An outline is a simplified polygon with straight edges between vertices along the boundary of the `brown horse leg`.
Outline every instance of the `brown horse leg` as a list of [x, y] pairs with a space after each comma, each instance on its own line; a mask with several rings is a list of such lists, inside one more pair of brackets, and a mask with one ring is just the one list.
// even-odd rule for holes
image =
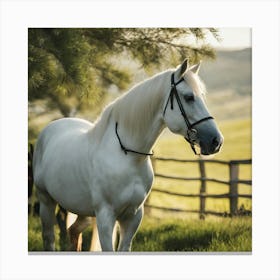
[[82, 231], [92, 223], [92, 218], [90, 217], [82, 216], [78, 216], [76, 220], [70, 227], [68, 230], [70, 238], [70, 250], [75, 251], [81, 251], [82, 249]]

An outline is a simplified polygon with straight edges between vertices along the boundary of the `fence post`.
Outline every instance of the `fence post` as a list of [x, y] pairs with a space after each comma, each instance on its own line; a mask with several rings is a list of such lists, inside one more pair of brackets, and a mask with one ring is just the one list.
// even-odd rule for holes
[[229, 163], [230, 181], [230, 188], [229, 192], [230, 196], [230, 212], [231, 216], [237, 215], [238, 209], [238, 183], [239, 169], [239, 165], [236, 163], [231, 162]]
[[205, 203], [206, 197], [205, 199], [206, 189], [206, 182], [205, 177], [206, 179], [205, 162], [202, 160], [197, 161], [199, 162], [200, 178], [201, 183], [200, 190], [200, 219], [205, 219]]

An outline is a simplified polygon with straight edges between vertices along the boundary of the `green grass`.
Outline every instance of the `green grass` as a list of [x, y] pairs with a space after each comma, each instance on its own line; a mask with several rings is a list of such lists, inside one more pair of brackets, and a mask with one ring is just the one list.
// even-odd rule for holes
[[[173, 218], [159, 219], [146, 216], [143, 221], [134, 239], [132, 249], [133, 252], [212, 252], [249, 252], [252, 250], [251, 239], [251, 217], [227, 219], [228, 218], [218, 219], [209, 219], [205, 221], [196, 219], [185, 219]], [[28, 240], [28, 251], [43, 251], [43, 247], [41, 233], [40, 221], [38, 217], [29, 217]], [[83, 233], [83, 250], [89, 250], [91, 239], [91, 229], [89, 228]], [[55, 225], [56, 245], [56, 250], [61, 251], [59, 243], [59, 236], [58, 227]]]
[[211, 219], [207, 221], [198, 220], [166, 219], [150, 219], [144, 220], [134, 240], [133, 244], [132, 251], [172, 251], [201, 252], [249, 252], [252, 250], [251, 243], [251, 218], [235, 218], [233, 219], [223, 219], [222, 222], [218, 219]]
[[[40, 221], [38, 217], [28, 216], [28, 251], [43, 251], [43, 246], [41, 232], [41, 226]], [[57, 236], [56, 240], [58, 238], [58, 234]]]

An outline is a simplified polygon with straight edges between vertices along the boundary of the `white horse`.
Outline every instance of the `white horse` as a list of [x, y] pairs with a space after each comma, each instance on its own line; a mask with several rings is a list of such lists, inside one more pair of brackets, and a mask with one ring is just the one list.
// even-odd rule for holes
[[119, 251], [128, 251], [131, 247], [132, 240], [142, 220], [144, 203], [151, 189], [153, 178], [153, 172], [149, 155], [156, 140], [166, 125], [172, 132], [184, 136], [196, 154], [195, 146], [200, 148], [200, 153], [206, 155], [218, 152], [224, 139], [205, 106], [203, 93], [204, 87], [197, 74], [201, 63], [189, 67], [187, 59], [179, 67], [158, 74], [135, 86], [126, 94], [122, 96], [108, 106], [94, 124], [84, 120], [75, 118], [65, 118], [52, 122], [43, 130], [39, 136], [34, 154], [33, 168], [34, 172], [34, 179], [40, 203], [40, 215], [42, 223], [42, 233], [45, 250], [54, 250], [54, 238], [55, 208], [57, 203], [69, 211], [79, 216], [69, 230], [75, 249], [80, 249], [78, 242], [79, 235], [92, 221], [91, 217], [95, 217], [102, 251], [112, 251], [114, 246], [112, 239], [114, 228], [117, 221], [120, 229]]

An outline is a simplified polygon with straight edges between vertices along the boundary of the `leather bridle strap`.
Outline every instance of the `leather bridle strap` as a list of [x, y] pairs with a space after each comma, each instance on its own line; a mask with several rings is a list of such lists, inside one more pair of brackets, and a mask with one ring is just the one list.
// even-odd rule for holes
[[163, 112], [163, 114], [164, 116], [167, 108], [167, 106], [170, 100], [171, 108], [172, 111], [173, 109], [173, 102], [174, 92], [177, 92], [176, 86], [181, 83], [181, 82], [185, 80], [184, 79], [183, 77], [178, 81], [175, 83], [174, 80], [174, 72], [171, 77], [171, 90], [167, 101]]
[[153, 156], [153, 153], [146, 153], [133, 150], [129, 149], [128, 149], [123, 145], [119, 135], [118, 132], [118, 122], [116, 122], [115, 127], [115, 132], [119, 142], [121, 148], [126, 155], [127, 155], [128, 151], [129, 153], [133, 153], [146, 156]]

